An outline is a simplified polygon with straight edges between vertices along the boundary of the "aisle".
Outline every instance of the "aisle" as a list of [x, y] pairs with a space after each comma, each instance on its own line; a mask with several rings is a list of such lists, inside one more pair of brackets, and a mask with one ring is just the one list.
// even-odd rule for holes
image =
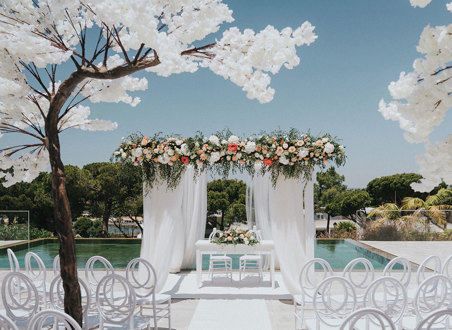
[[268, 312], [267, 306], [265, 300], [217, 300], [203, 299], [199, 301], [189, 326], [188, 330], [228, 330], [232, 329], [237, 330], [271, 330], [271, 323]]

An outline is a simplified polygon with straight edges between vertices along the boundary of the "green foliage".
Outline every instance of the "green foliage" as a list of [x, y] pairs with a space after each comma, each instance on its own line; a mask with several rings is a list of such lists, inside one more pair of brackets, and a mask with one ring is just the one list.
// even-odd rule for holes
[[401, 201], [406, 197], [414, 197], [425, 198], [427, 194], [416, 192], [411, 188], [410, 184], [421, 180], [423, 176], [413, 173], [403, 173], [389, 176], [386, 176], [374, 179], [369, 182], [366, 189], [370, 196], [372, 201], [372, 206], [381, 205], [385, 203], [393, 203], [400, 205]]
[[88, 229], [87, 234], [88, 232], [89, 237], [93, 237], [97, 238], [98, 237], [102, 237], [102, 221], [100, 220], [94, 220], [96, 221], [92, 222], [92, 226]]
[[93, 226], [93, 221], [87, 218], [79, 218], [75, 223], [73, 227], [78, 235], [79, 235], [86, 238], [86, 237], [90, 237], [88, 230]]
[[351, 232], [356, 231], [356, 227], [354, 223], [348, 222], [339, 222], [335, 228], [335, 230], [339, 232], [344, 231]]
[[362, 190], [349, 190], [341, 193], [339, 195], [335, 200], [338, 204], [340, 215], [348, 218], [352, 220], [356, 220], [356, 212], [370, 205], [370, 196], [366, 191]]
[[[28, 240], [28, 224], [23, 224], [13, 223], [11, 224], [0, 224], [0, 240]], [[30, 240], [41, 238], [49, 238], [54, 236], [51, 232], [41, 228], [30, 227]]]

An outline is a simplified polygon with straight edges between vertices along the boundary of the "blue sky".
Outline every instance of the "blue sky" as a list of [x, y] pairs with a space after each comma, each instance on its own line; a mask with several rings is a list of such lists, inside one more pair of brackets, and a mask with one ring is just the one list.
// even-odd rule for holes
[[[239, 87], [203, 68], [194, 74], [182, 74], [164, 78], [146, 73], [149, 81], [149, 90], [133, 94], [142, 98], [141, 104], [134, 108], [121, 104], [90, 104], [93, 118], [109, 119], [118, 122], [120, 128], [110, 132], [88, 132], [74, 129], [62, 134], [62, 155], [65, 164], [83, 165], [94, 161], [107, 161], [120, 142], [122, 137], [138, 131], [150, 136], [159, 131], [166, 134], [175, 133], [189, 137], [199, 130], [207, 134], [227, 128], [240, 136], [246, 136], [263, 130], [288, 129], [292, 127], [315, 134], [329, 133], [342, 139], [348, 155], [347, 164], [338, 171], [346, 177], [346, 184], [354, 188], [363, 188], [372, 178], [404, 172], [416, 172], [415, 155], [423, 153], [424, 146], [406, 142], [397, 122], [385, 121], [377, 110], [380, 98], [390, 99], [386, 85], [398, 78], [400, 71], [410, 71], [413, 60], [420, 56], [415, 49], [424, 26], [449, 24], [452, 16], [445, 8], [446, 1], [436, 0], [424, 9], [410, 7], [409, 0], [348, 0], [344, 1], [320, 0], [224, 0], [234, 12], [235, 23], [222, 26], [220, 33], [230, 26], [260, 30], [270, 24], [280, 29], [286, 26], [297, 27], [307, 19], [316, 27], [317, 41], [310, 46], [298, 48], [301, 64], [293, 70], [282, 69], [280, 73], [272, 77], [272, 86], [277, 91], [272, 103], [262, 105], [255, 100], [249, 100]], [[450, 132], [452, 120], [451, 113], [431, 137], [435, 141], [442, 139]], [[0, 139], [0, 146], [11, 144], [12, 136]]]

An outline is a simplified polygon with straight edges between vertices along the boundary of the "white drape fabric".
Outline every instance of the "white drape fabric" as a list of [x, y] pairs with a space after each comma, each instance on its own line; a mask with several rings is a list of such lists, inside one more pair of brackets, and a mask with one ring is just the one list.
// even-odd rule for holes
[[262, 230], [264, 238], [274, 240], [276, 254], [285, 285], [290, 292], [294, 294], [301, 293], [298, 281], [299, 274], [304, 263], [314, 256], [314, 237], [315, 239], [313, 200], [313, 185], [312, 181], [307, 182], [303, 180], [286, 179], [281, 175], [274, 188], [268, 174], [263, 176], [256, 174], [252, 182], [252, 189], [255, 221], [258, 228]]
[[178, 272], [185, 266], [190, 268], [194, 264], [195, 244], [196, 240], [203, 238], [205, 229], [207, 197], [206, 188], [206, 176], [204, 172], [194, 180], [193, 169], [189, 167], [184, 173], [179, 185], [173, 189], [169, 189], [165, 181], [155, 185], [150, 190], [144, 183], [143, 192], [143, 200], [144, 226], [140, 257], [149, 261], [155, 269], [158, 281], [157, 290], [159, 291], [165, 284], [169, 272]]

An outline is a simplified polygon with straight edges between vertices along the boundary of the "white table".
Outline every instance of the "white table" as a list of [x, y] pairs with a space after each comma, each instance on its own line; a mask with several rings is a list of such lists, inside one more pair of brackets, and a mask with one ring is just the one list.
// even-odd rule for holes
[[220, 244], [212, 243], [208, 240], [199, 240], [195, 243], [196, 251], [196, 266], [198, 287], [202, 287], [202, 254], [257, 254], [268, 255], [270, 259], [270, 277], [272, 285], [272, 288], [275, 288], [275, 279], [274, 274], [275, 268], [274, 241], [270, 240], [262, 240], [258, 244], [251, 246], [243, 244], [239, 244], [235, 245], [231, 244]]

